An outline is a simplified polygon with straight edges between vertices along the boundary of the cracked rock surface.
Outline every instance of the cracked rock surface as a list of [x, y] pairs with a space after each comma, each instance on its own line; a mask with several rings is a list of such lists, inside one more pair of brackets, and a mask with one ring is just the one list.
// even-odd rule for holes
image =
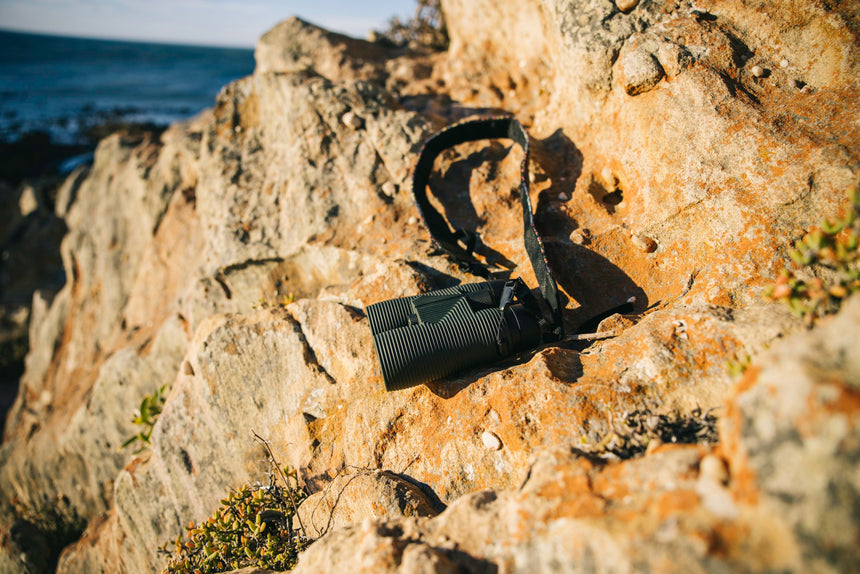
[[[111, 136], [100, 143], [90, 172], [71, 176], [62, 190], [64, 288], [32, 306], [28, 364], [0, 446], [0, 571], [25, 572], [12, 502], [36, 508], [59, 500], [88, 526], [81, 539], [63, 550], [58, 572], [155, 572], [166, 564], [156, 547], [211, 514], [229, 489], [265, 478], [267, 458], [253, 431], [267, 439], [279, 461], [297, 470], [312, 495], [300, 510], [321, 537], [300, 557], [298, 572], [846, 571], [857, 565], [857, 366], [853, 351], [860, 329], [856, 298], [831, 322], [806, 333], [792, 315], [760, 298], [804, 228], [840, 210], [848, 187], [860, 182], [860, 55], [857, 15], [846, 8], [809, 3], [730, 2], [517, 0], [503, 3], [443, 0], [452, 45], [447, 53], [410, 52], [346, 38], [294, 18], [277, 25], [259, 41], [255, 74], [224, 87], [211, 110], [156, 137]], [[515, 112], [532, 136], [532, 201], [564, 304], [564, 323], [571, 333], [599, 313], [636, 296], [636, 313], [604, 322], [617, 336], [603, 341], [547, 347], [427, 386], [385, 393], [364, 309], [367, 304], [478, 279], [436, 252], [411, 197], [408, 180], [422, 142], [435, 130], [462, 117]], [[438, 158], [431, 181], [433, 196], [451, 222], [479, 233], [481, 243], [534, 287], [536, 283], [522, 247], [517, 148], [498, 141], [464, 144]], [[129, 419], [141, 398], [166, 383], [170, 389], [147, 451], [137, 456], [116, 447], [137, 432]], [[718, 427], [684, 438], [647, 425], [680, 428], [694, 413], [713, 413]], [[748, 354], [757, 359], [738, 383], [725, 365]], [[755, 65], [775, 71], [765, 78], [751, 73]]]

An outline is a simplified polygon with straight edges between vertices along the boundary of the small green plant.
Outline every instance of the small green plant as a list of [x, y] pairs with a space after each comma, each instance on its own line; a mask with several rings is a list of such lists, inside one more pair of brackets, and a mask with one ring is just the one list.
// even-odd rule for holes
[[[300, 487], [297, 472], [286, 467], [282, 470], [266, 440], [254, 433], [255, 438], [265, 446], [271, 466], [268, 485], [245, 485], [221, 500], [221, 505], [209, 519], [196, 526], [192, 522], [187, 527], [185, 540], [180, 533], [175, 540], [166, 542], [158, 550], [169, 556], [167, 567], [162, 574], [214, 574], [249, 567], [283, 571], [295, 567], [299, 553], [310, 544], [297, 512], [298, 504], [307, 497], [305, 490]], [[299, 531], [293, 528], [293, 517], [299, 521]], [[276, 483], [279, 477], [283, 486]]]
[[283, 294], [275, 305], [271, 304], [265, 297], [261, 297], [251, 308], [254, 310], [261, 309], [268, 309], [275, 306], [286, 307], [295, 301], [295, 295], [292, 291], [286, 294]]
[[[795, 315], [802, 317], [808, 327], [823, 316], [837, 312], [846, 298], [860, 290], [860, 250], [857, 245], [860, 234], [860, 195], [855, 188], [849, 191], [850, 208], [848, 214], [835, 220], [826, 220], [818, 227], [814, 227], [798, 242], [789, 254], [796, 269], [784, 268], [774, 284], [766, 289], [765, 297], [772, 301], [784, 301]], [[823, 275], [807, 279], [799, 277], [794, 269], [823, 270]]]
[[[159, 550], [171, 556], [164, 574], [213, 574], [251, 566], [280, 571], [292, 569], [296, 564], [299, 553], [308, 545], [308, 541], [293, 529], [293, 506], [284, 488], [274, 484], [253, 486], [246, 484], [220, 501], [221, 505], [209, 519], [196, 526], [191, 522], [186, 528], [187, 532], [185, 540], [180, 533], [174, 541], [165, 543]], [[304, 497], [303, 491], [297, 488], [294, 494], [300, 502]], [[287, 473], [294, 478], [295, 473]], [[172, 543], [173, 551], [168, 548]]]
[[733, 358], [727, 360], [726, 364], [726, 368], [729, 374], [733, 378], [737, 378], [744, 374], [751, 364], [752, 358], [750, 354], [744, 354], [742, 355], [734, 355]]
[[132, 423], [141, 427], [141, 430], [122, 444], [120, 449], [126, 448], [138, 442], [142, 443], [135, 453], [136, 455], [146, 449], [150, 444], [151, 435], [156, 421], [162, 410], [168, 385], [162, 385], [151, 394], [145, 395], [141, 402], [139, 408], [135, 411]]

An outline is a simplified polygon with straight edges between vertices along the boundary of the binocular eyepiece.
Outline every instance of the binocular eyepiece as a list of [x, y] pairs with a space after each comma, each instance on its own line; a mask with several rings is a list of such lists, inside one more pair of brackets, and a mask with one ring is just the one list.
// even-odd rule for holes
[[512, 302], [518, 286], [527, 287], [520, 281], [492, 281], [461, 285], [416, 296], [393, 299], [370, 305], [366, 310], [387, 391], [402, 389], [437, 380], [468, 368], [491, 363], [535, 347], [542, 342], [541, 320], [523, 304]]

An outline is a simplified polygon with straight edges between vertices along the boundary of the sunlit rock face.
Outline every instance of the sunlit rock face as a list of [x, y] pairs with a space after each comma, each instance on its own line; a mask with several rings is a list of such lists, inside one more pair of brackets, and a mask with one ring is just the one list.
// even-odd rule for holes
[[[348, 39], [292, 18], [260, 38], [255, 74], [224, 87], [212, 109], [156, 138], [112, 136], [100, 143], [91, 171], [64, 184], [62, 257], [68, 283], [56, 296], [33, 307], [27, 368], [0, 449], [0, 496], [5, 510], [3, 569], [22, 571], [10, 504], [61, 504], [89, 525], [80, 541], [63, 551], [60, 572], [154, 572], [167, 563], [156, 547], [211, 515], [229, 489], [267, 479], [268, 457], [253, 433], [266, 437], [280, 462], [295, 468], [313, 496], [298, 510], [320, 538], [300, 557], [300, 572], [533, 572], [790, 570], [843, 571], [856, 564], [857, 437], [857, 367], [852, 348], [860, 333], [856, 299], [835, 319], [807, 332], [785, 310], [760, 298], [804, 229], [846, 206], [845, 191], [859, 180], [857, 15], [812, 3], [638, 2], [525, 0], [509, 3], [443, 1], [452, 43], [447, 53], [424, 53]], [[363, 309], [367, 304], [478, 279], [435, 251], [410, 193], [410, 173], [423, 141], [437, 129], [464, 117], [515, 113], [532, 136], [532, 199], [571, 333], [602, 311], [636, 296], [636, 313], [607, 320], [600, 328], [615, 337], [597, 342], [553, 346], [432, 384], [386, 394]], [[464, 144], [438, 158], [431, 185], [435, 199], [453, 224], [474, 230], [532, 286], [537, 285], [522, 245], [518, 192], [520, 149], [502, 140]], [[143, 397], [166, 383], [170, 391], [147, 450], [137, 456], [118, 447], [137, 432], [130, 415]], [[707, 434], [659, 432], [709, 411], [720, 423]], [[757, 359], [739, 382], [728, 373], [727, 362], [752, 354]], [[620, 431], [632, 412], [643, 415], [642, 437]], [[642, 443], [632, 458], [618, 457], [623, 441]]]

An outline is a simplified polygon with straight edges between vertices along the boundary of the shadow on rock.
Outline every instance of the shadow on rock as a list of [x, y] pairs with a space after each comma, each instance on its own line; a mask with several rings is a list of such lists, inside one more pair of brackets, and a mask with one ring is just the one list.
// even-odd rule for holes
[[625, 272], [603, 256], [584, 247], [572, 243], [568, 245], [553, 244], [548, 247], [549, 257], [559, 286], [578, 302], [580, 306], [564, 314], [566, 332], [584, 332], [593, 331], [596, 326], [594, 319], [601, 316], [609, 310], [623, 304], [632, 297], [636, 297], [635, 310], [642, 311], [649, 306], [647, 295]]

